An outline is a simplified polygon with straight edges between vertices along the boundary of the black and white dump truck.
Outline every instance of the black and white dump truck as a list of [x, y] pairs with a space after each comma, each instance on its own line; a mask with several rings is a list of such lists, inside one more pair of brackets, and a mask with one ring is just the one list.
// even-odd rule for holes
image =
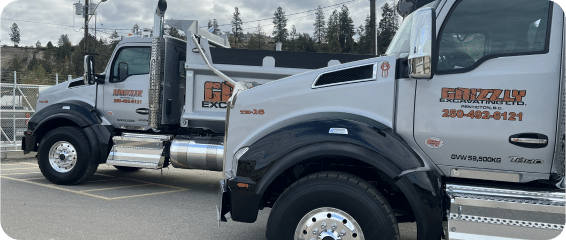
[[[296, 53], [277, 51], [254, 51], [230, 48], [228, 40], [225, 36], [216, 36], [198, 26], [198, 22], [193, 20], [164, 20], [167, 2], [160, 0], [156, 8], [153, 36], [147, 31], [141, 36], [132, 36], [124, 39], [117, 45], [104, 72], [100, 74], [93, 73], [94, 62], [91, 56], [85, 56], [85, 77], [62, 83], [41, 92], [38, 97], [37, 111], [30, 120], [22, 142], [23, 150], [36, 152], [41, 173], [50, 181], [57, 184], [77, 184], [92, 176], [100, 163], [106, 163], [124, 171], [134, 171], [141, 168], [160, 169], [170, 165], [179, 168], [223, 171], [223, 147], [227, 101], [234, 89], [242, 89], [330, 65], [372, 58], [372, 55], [360, 55]], [[162, 35], [166, 24], [184, 31], [188, 37], [188, 42]]]
[[544, 0], [435, 0], [406, 17], [384, 56], [314, 70], [248, 89], [236, 89], [228, 102], [224, 148], [224, 180], [220, 181], [221, 193], [218, 211], [219, 221], [255, 222], [260, 209], [271, 208], [266, 231], [266, 239], [324, 240], [351, 239], [399, 239], [398, 222], [416, 222], [418, 239], [551, 239], [563, 232], [565, 220], [564, 153], [565, 15], [555, 2]]
[[[399, 239], [399, 222], [416, 222], [418, 239], [551, 239], [564, 229], [564, 102], [565, 50], [564, 12], [556, 3], [544, 0], [435, 0], [405, 18], [385, 56], [300, 53], [230, 49], [227, 40], [199, 29], [197, 21], [163, 21], [167, 3], [160, 0], [156, 10], [153, 36], [129, 37], [119, 43], [103, 73], [94, 75], [92, 57], [85, 57], [85, 78], [60, 84], [40, 93], [36, 112], [30, 121], [22, 143], [25, 151], [37, 151], [39, 166], [46, 179], [58, 184], [78, 184], [93, 175], [99, 164], [105, 163], [126, 171], [142, 168], [158, 169], [166, 167], [223, 171], [217, 214], [219, 221], [255, 222], [259, 209], [272, 208], [267, 226], [266, 239]], [[182, 30], [189, 36], [187, 42], [163, 36], [164, 23]]]

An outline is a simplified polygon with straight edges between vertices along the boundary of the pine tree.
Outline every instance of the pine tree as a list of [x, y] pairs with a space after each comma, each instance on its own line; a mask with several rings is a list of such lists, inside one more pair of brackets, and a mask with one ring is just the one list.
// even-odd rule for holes
[[232, 24], [232, 31], [233, 35], [234, 45], [236, 45], [239, 43], [241, 43], [243, 35], [243, 22], [240, 17], [240, 13], [237, 6], [236, 8], [235, 6], [235, 11], [233, 15]]
[[330, 44], [330, 42], [334, 40], [334, 41], [338, 42], [339, 20], [339, 15], [337, 10], [334, 10], [330, 16], [327, 23], [326, 41]]
[[354, 41], [353, 37], [355, 33], [354, 28], [353, 21], [349, 15], [349, 9], [344, 5], [343, 5], [339, 14], [339, 30], [338, 37], [340, 45], [342, 49], [342, 52], [347, 53], [352, 51]]
[[213, 33], [217, 35], [220, 35], [221, 34], [221, 30], [220, 30], [216, 19], [213, 19], [212, 27], [213, 27], [214, 29]]
[[286, 29], [287, 24], [287, 20], [285, 16], [285, 13], [280, 6], [279, 6], [274, 14], [273, 20], [274, 28], [272, 34], [274, 37], [276, 42], [280, 42], [282, 43], [286, 41], [288, 37], [289, 34], [287, 28]]
[[325, 28], [325, 22], [324, 13], [321, 7], [319, 6], [318, 6], [315, 19], [315, 23], [313, 24], [315, 28], [313, 37], [317, 40], [315, 41], [320, 44], [321, 43], [325, 40], [326, 29]]
[[41, 42], [38, 40], [35, 45], [36, 48], [40, 48], [41, 46]]
[[11, 31], [10, 36], [10, 40], [15, 44], [13, 45], [17, 47], [20, 42], [20, 30], [17, 24], [15, 23], [13, 23], [10, 29]]
[[110, 38], [111, 43], [118, 42], [122, 39], [121, 38], [117, 32], [116, 29], [111, 35], [109, 38]]
[[371, 42], [371, 38], [370, 33], [371, 35], [370, 27], [371, 29], [370, 22], [370, 18], [368, 15], [365, 20], [365, 24], [364, 25], [360, 25], [356, 31], [359, 36], [360, 36], [358, 42], [357, 48], [354, 53], [363, 54], [371, 54], [371, 44], [375, 44]]
[[393, 38], [395, 34], [398, 29], [398, 17], [396, 13], [394, 8], [387, 3], [382, 6], [382, 18], [379, 23], [377, 31], [378, 33], [378, 42], [379, 54], [383, 54], [386, 50]]

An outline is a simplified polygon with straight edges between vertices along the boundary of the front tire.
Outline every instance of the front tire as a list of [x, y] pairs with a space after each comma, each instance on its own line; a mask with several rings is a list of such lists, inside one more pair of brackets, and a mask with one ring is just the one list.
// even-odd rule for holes
[[53, 183], [63, 185], [69, 185], [81, 183], [91, 177], [97, 169], [98, 165], [93, 156], [89, 141], [85, 134], [81, 129], [74, 127], [60, 127], [48, 132], [43, 138], [40, 143], [38, 151], [38, 162], [40, 170], [46, 179]]
[[304, 177], [287, 188], [276, 202], [270, 214], [267, 225], [266, 236], [268, 240], [289, 239], [325, 239], [339, 239], [343, 240], [350, 239], [360, 240], [369, 239], [399, 239], [399, 232], [396, 219], [391, 207], [379, 191], [360, 179], [350, 174], [331, 172], [321, 172]]

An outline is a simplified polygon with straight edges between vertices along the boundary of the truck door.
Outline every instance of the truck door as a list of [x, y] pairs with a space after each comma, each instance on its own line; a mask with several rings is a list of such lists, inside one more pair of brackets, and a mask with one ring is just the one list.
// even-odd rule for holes
[[[414, 139], [423, 151], [436, 162], [445, 174], [458, 176], [460, 170], [499, 171], [497, 179], [508, 181], [527, 181], [519, 178], [529, 175], [508, 175], [511, 179], [505, 179], [503, 171], [510, 171], [534, 174], [548, 174], [553, 157], [559, 96], [562, 42], [561, 29], [563, 15], [557, 6], [553, 9], [553, 2], [526, 0], [505, 1], [497, 0], [460, 0], [453, 6], [440, 27], [438, 34], [439, 59], [436, 75], [430, 80], [416, 80], [416, 87], [414, 125]], [[460, 177], [484, 178], [480, 175], [470, 176], [475, 171], [466, 171], [469, 175]], [[559, 24], [551, 25], [553, 15]]]
[[148, 120], [149, 106], [148, 101], [149, 89], [149, 67], [151, 51], [151, 47], [143, 47], [126, 47], [119, 49], [112, 61], [109, 77], [109, 82], [104, 85], [104, 104], [103, 111], [106, 117], [117, 127], [129, 128], [132, 127], [141, 127], [148, 126]]

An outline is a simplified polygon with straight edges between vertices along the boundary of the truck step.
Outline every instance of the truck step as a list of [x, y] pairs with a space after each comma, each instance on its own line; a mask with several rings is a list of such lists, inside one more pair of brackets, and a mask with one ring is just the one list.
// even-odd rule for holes
[[106, 164], [114, 166], [137, 167], [141, 168], [158, 169], [162, 168], [164, 163], [165, 157], [163, 153], [164, 147], [164, 142], [170, 141], [173, 137], [172, 135], [137, 134], [131, 133], [123, 133], [122, 136], [116, 136], [112, 139], [114, 144], [107, 159]]
[[565, 218], [565, 191], [532, 191], [503, 189], [488, 187], [471, 186], [456, 184], [446, 184], [446, 191], [451, 201], [446, 230], [450, 239], [484, 239], [496, 237], [503, 239], [551, 239], [557, 236], [564, 230]]

